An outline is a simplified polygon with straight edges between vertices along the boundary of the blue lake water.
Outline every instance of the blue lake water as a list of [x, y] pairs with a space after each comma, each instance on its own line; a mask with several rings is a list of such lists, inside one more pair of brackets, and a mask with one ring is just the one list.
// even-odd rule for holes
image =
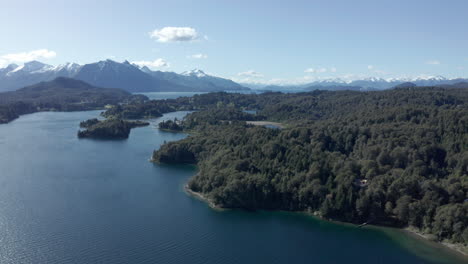
[[154, 100], [172, 99], [180, 97], [189, 97], [198, 94], [203, 94], [207, 92], [148, 92], [146, 93], [140, 93], [148, 97], [149, 99]]
[[397, 231], [390, 231], [377, 228], [357, 228], [351, 225], [337, 224], [319, 220], [300, 214], [277, 212], [214, 211], [204, 203], [184, 193], [183, 186], [189, 177], [196, 173], [196, 168], [191, 166], [163, 166], [148, 162], [152, 152], [164, 142], [181, 139], [186, 135], [160, 131], [155, 128], [155, 124], [163, 119], [182, 118], [183, 112], [171, 113], [153, 121], [152, 126], [133, 129], [128, 140], [119, 141], [79, 139], [75, 136], [80, 121], [98, 116], [98, 111], [64, 113], [37, 113], [24, 116], [8, 124], [0, 125], [0, 264], [33, 263], [271, 263], [464, 263], [464, 260], [443, 249], [407, 236]]
[[[145, 93], [138, 93], [141, 94], [146, 95], [149, 99], [153, 100], [172, 99], [180, 97], [189, 97], [198, 94], [204, 94], [208, 92], [147, 92]], [[228, 92], [232, 93], [253, 94], [257, 94], [261, 93], [268, 92], [267, 90], [259, 90], [251, 89], [253, 90], [235, 91], [225, 91]], [[304, 91], [306, 90], [277, 90], [273, 92], [292, 93], [306, 92]]]

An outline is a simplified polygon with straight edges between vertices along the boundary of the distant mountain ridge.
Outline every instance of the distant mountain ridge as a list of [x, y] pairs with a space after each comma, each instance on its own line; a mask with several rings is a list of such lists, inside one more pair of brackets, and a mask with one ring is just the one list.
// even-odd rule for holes
[[218, 87], [223, 87], [223, 90], [246, 90], [246, 88], [235, 82], [231, 80], [213, 76], [207, 74], [201, 70], [195, 69], [196, 70], [187, 71], [179, 74], [172, 72], [153, 71], [147, 72], [155, 78], [163, 80], [183, 86], [192, 87], [205, 91], [205, 90], [214, 91], [219, 90]]
[[63, 65], [53, 66], [36, 61], [28, 62], [21, 66], [15, 64], [11, 64], [4, 68], [0, 69], [0, 91], [10, 91], [18, 89], [22, 87], [45, 81], [49, 81], [59, 77], [66, 77], [84, 81], [95, 86], [123, 89], [130, 92], [184, 91], [184, 92], [191, 91], [204, 92], [234, 90], [248, 90], [249, 88], [244, 87], [230, 80], [209, 75], [200, 70], [195, 70], [179, 74], [172, 72], [153, 71], [146, 67], [140, 67], [127, 61], [121, 63], [111, 60], [98, 61], [99, 62], [80, 65], [73, 63], [68, 63]]
[[271, 90], [311, 90], [315, 89], [330, 90], [344, 90], [342, 89], [366, 91], [375, 90], [383, 90], [393, 88], [402, 84], [407, 84], [411, 83], [417, 86], [434, 86], [451, 85], [459, 83], [468, 82], [468, 78], [457, 78], [451, 79], [440, 76], [427, 76], [429, 77], [405, 78], [396, 78], [386, 79], [373, 77], [359, 80], [348, 81], [338, 78], [321, 80], [303, 84], [293, 85], [266, 85], [262, 87], [257, 84], [251, 85], [247, 83], [240, 83], [243, 85], [254, 89]]

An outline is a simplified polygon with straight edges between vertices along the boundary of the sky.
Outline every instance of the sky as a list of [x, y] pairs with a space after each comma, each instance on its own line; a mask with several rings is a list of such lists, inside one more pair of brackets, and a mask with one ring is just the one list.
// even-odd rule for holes
[[28, 60], [34, 59], [54, 65], [70, 62], [85, 64], [107, 59], [118, 61], [126, 60], [158, 70], [181, 72], [197, 68], [214, 75], [228, 78], [241, 82], [278, 84], [299, 83], [328, 78], [359, 79], [371, 77], [394, 78], [440, 75], [451, 78], [468, 76], [468, 1], [464, 0], [353, 0], [263, 1], [245, 0], [191, 1], [170, 0], [165, 1], [83, 0], [43, 0], [0, 0], [0, 67], [12, 63], [20, 64]]

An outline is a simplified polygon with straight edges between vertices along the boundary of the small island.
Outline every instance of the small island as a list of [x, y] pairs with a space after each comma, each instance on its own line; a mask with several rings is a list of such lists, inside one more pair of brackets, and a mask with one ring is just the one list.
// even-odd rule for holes
[[182, 128], [181, 123], [179, 120], [175, 119], [176, 120], [169, 120], [161, 122], [158, 125], [159, 129], [169, 131], [175, 132], [179, 132], [183, 130], [183, 126]]
[[127, 121], [119, 119], [110, 119], [101, 121], [95, 118], [84, 121], [80, 123], [80, 127], [84, 128], [86, 129], [78, 131], [77, 136], [80, 138], [87, 138], [110, 139], [125, 139], [129, 137], [130, 132], [132, 128], [144, 126], [148, 126], [150, 122], [138, 121]]

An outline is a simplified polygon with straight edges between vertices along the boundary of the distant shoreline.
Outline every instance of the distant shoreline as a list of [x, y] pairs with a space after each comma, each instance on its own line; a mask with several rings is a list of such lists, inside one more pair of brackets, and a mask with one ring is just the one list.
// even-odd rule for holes
[[105, 107], [100, 107], [102, 108], [83, 109], [73, 110], [68, 111], [60, 110], [41, 110], [25, 113], [23, 113], [11, 119], [4, 121], [6, 120], [0, 120], [0, 125], [7, 124], [8, 124], [18, 119], [23, 116], [32, 114], [41, 113], [48, 113], [46, 112], [53, 113], [65, 113], [78, 112], [97, 111], [102, 111], [106, 109]]

